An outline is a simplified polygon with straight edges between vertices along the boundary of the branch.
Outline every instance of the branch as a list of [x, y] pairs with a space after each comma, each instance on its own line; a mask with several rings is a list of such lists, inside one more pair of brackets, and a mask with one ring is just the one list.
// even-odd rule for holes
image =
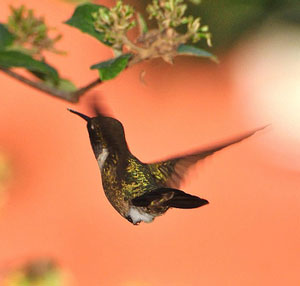
[[80, 96], [81, 96], [89, 90], [101, 83], [102, 83], [102, 80], [99, 78], [96, 79], [90, 83], [85, 86], [82, 87], [78, 89], [74, 92], [73, 93], [73, 97], [77, 99], [75, 102], [77, 102], [78, 101]]
[[81, 96], [89, 90], [102, 82], [100, 78], [98, 78], [85, 86], [82, 87], [72, 92], [63, 91], [47, 85], [41, 82], [37, 82], [30, 80], [19, 74], [9, 69], [3, 68], [0, 67], [0, 71], [1, 71], [23, 83], [28, 85], [36, 89], [63, 100], [74, 103], [78, 102], [80, 97]]

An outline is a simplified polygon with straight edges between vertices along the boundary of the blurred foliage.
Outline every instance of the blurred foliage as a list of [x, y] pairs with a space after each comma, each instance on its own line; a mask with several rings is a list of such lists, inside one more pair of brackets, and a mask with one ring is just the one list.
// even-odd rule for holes
[[[186, 15], [187, 4], [182, 0], [153, 0], [146, 8], [149, 19], [155, 19], [156, 24], [156, 28], [149, 30], [146, 22], [141, 14], [137, 14], [140, 36], [135, 42], [130, 41], [127, 36], [127, 32], [131, 29], [136, 26], [135, 15], [135, 10], [132, 6], [123, 4], [122, 0], [118, 0], [115, 6], [110, 9], [104, 7], [100, 7], [97, 12], [93, 13], [94, 21], [94, 26], [96, 30], [104, 34], [105, 40], [109, 42], [116, 49], [121, 51], [124, 45], [130, 51], [136, 52], [143, 59], [147, 59], [160, 56], [165, 60], [169, 62], [176, 54], [176, 50], [180, 44], [184, 44], [191, 39], [195, 43], [199, 41], [203, 38], [207, 40], [208, 45], [210, 46], [210, 35], [207, 24], [204, 26], [200, 24], [200, 17], [194, 17], [190, 15]], [[178, 33], [177, 28], [184, 25], [184, 33]]]
[[[211, 35], [207, 25], [202, 25], [200, 21], [200, 17], [194, 17], [186, 13], [187, 5], [183, 0], [153, 0], [145, 7], [148, 14], [149, 20], [153, 19], [156, 25], [152, 28], [148, 28], [148, 21], [130, 5], [124, 4], [122, 0], [117, 0], [115, 6], [110, 8], [95, 4], [87, 3], [77, 6], [71, 18], [66, 23], [94, 37], [101, 42], [113, 49], [116, 58], [93, 65], [91, 69], [99, 69], [100, 80], [106, 80], [114, 78], [124, 69], [142, 61], [156, 58], [160, 58], [169, 63], [173, 63], [173, 58], [179, 55], [185, 55], [209, 58], [216, 61], [216, 57], [207, 51], [191, 45], [186, 45], [187, 42], [196, 43], [205, 38], [209, 47]], [[128, 36], [128, 32], [138, 25], [139, 35], [133, 40]]]
[[63, 277], [61, 272], [56, 264], [52, 260], [46, 259], [42, 259], [38, 260], [29, 262], [23, 266], [13, 271], [10, 271], [4, 281], [4, 286], [65, 286]]
[[[94, 37], [101, 42], [113, 49], [116, 58], [92, 66], [93, 69], [99, 67], [100, 80], [107, 80], [115, 77], [125, 68], [141, 61], [160, 58], [169, 63], [173, 63], [173, 58], [178, 55], [189, 55], [209, 58], [216, 61], [216, 57], [204, 49], [204, 43], [199, 40], [205, 38], [209, 47], [211, 43], [211, 34], [207, 26], [212, 31], [215, 51], [226, 50], [246, 32], [261, 25], [265, 21], [274, 18], [300, 24], [300, 0], [255, 0], [251, 1], [233, 0], [185, 0], [152, 0], [142, 1], [126, 0], [132, 4], [136, 4], [144, 12], [138, 13], [132, 5], [124, 4], [122, 0], [112, 1], [116, 5], [110, 8], [87, 2], [76, 7], [72, 16], [66, 23]], [[44, 18], [35, 16], [34, 12], [22, 5], [18, 8], [11, 7], [11, 15], [6, 24], [0, 24], [0, 68], [23, 67], [32, 73], [47, 85], [62, 90], [72, 92], [76, 90], [74, 84], [67, 80], [59, 77], [58, 72], [46, 62], [42, 52], [47, 51], [62, 53], [54, 47], [61, 37], [59, 34], [53, 37], [48, 36], [50, 29], [45, 23]], [[137, 25], [139, 29], [139, 36], [132, 40], [127, 33]], [[130, 58], [122, 56], [130, 52]], [[78, 3], [83, 1], [73, 0], [67, 0]], [[202, 22], [208, 24], [203, 26]]]
[[60, 77], [56, 69], [47, 63], [44, 56], [44, 51], [52, 52], [61, 54], [64, 53], [55, 48], [56, 43], [61, 39], [61, 34], [57, 35], [53, 38], [49, 36], [49, 32], [51, 29], [45, 23], [44, 18], [35, 16], [33, 10], [28, 9], [23, 5], [17, 8], [10, 6], [11, 14], [6, 23], [0, 23], [0, 68], [8, 69], [14, 67], [24, 68], [39, 79], [41, 81], [47, 85], [62, 91], [74, 91], [75, 87], [73, 83], [66, 79]]
[[61, 39], [62, 35], [60, 34], [50, 38], [49, 31], [54, 28], [49, 28], [45, 23], [44, 18], [40, 17], [36, 17], [32, 9], [28, 9], [23, 5], [19, 6], [21, 7], [16, 8], [12, 6], [10, 7], [11, 11], [11, 14], [8, 19], [7, 26], [8, 29], [15, 37], [13, 44], [10, 48], [14, 50], [17, 50], [30, 55], [37, 58], [43, 58], [42, 54], [44, 51], [48, 51], [56, 53], [62, 53], [62, 51], [57, 50], [55, 47], [56, 43]]
[[[124, 69], [142, 61], [160, 58], [169, 63], [173, 62], [174, 56], [185, 55], [208, 58], [216, 62], [216, 57], [210, 52], [206, 50], [207, 45], [211, 47], [211, 34], [213, 34], [214, 53], [221, 52], [231, 47], [238, 39], [249, 31], [258, 27], [266, 21], [279, 20], [300, 24], [300, 0], [255, 0], [251, 1], [233, 0], [150, 0], [144, 1], [126, 0], [126, 4], [121, 0], [116, 0], [111, 8], [89, 2], [101, 2], [99, 1], [83, 1], [87, 3], [78, 5], [70, 18], [65, 23], [78, 29], [97, 39], [103, 44], [111, 48], [114, 53], [115, 58], [92, 65], [91, 69], [98, 69], [100, 80], [106, 80], [114, 78]], [[73, 93], [77, 91], [73, 83], [59, 76], [57, 70], [47, 63], [43, 54], [44, 51], [57, 53], [61, 53], [55, 46], [62, 36], [58, 34], [53, 37], [48, 36], [50, 29], [45, 23], [44, 18], [35, 16], [33, 11], [22, 6], [18, 8], [11, 7], [11, 15], [6, 23], [0, 23], [0, 69], [9, 69], [15, 67], [25, 68], [38, 78], [43, 84], [60, 91]], [[139, 35], [132, 39], [137, 33], [127, 34], [137, 26]], [[77, 3], [82, 3], [76, 0], [68, 0]], [[200, 40], [205, 39], [206, 43]]]
[[208, 24], [213, 35], [213, 49], [220, 51], [230, 48], [239, 38], [252, 29], [259, 28], [265, 21], [274, 20], [278, 20], [287, 22], [291, 22], [296, 24], [300, 24], [300, 0], [254, 0], [250, 1], [234, 0], [220, 0], [216, 1], [212, 0], [203, 0], [200, 6], [190, 5], [188, 11], [194, 15], [202, 14], [203, 21]]
[[[195, 17], [187, 12], [187, 3], [183, 0], [153, 0], [144, 7], [149, 19], [155, 22], [155, 27], [148, 28], [148, 22], [141, 13], [137, 13], [136, 9], [130, 5], [124, 4], [122, 0], [116, 0], [114, 7], [106, 7], [88, 2], [78, 5], [70, 18], [65, 23], [76, 28], [94, 37], [102, 43], [112, 48], [115, 58], [93, 65], [91, 69], [98, 69], [100, 79], [96, 83], [114, 78], [124, 69], [140, 62], [156, 58], [160, 58], [172, 65], [175, 56], [185, 55], [208, 58], [216, 62], [216, 57], [209, 52], [193, 45], [202, 39], [206, 40], [207, 45], [211, 46], [211, 34], [207, 25], [203, 25], [198, 16]], [[58, 71], [46, 62], [43, 52], [63, 53], [54, 47], [61, 38], [60, 34], [50, 38], [49, 32], [51, 28], [46, 25], [44, 18], [35, 16], [34, 11], [22, 5], [17, 8], [11, 7], [11, 14], [8, 19], [7, 23], [0, 23], [0, 69], [12, 76], [30, 85], [59, 97], [70, 98], [69, 93], [76, 94], [77, 90], [74, 84], [66, 79], [60, 77]], [[39, 79], [42, 83], [37, 84], [8, 70], [15, 67], [24, 68]], [[133, 40], [128, 36], [128, 32], [138, 25], [139, 34]], [[196, 0], [185, 0], [197, 5], [202, 1]]]
[[[250, 1], [236, 0], [201, 0], [191, 0], [188, 6], [187, 12], [195, 17], [201, 16], [202, 21], [208, 25], [213, 36], [212, 41], [213, 45], [212, 49], [214, 53], [225, 51], [231, 47], [242, 36], [253, 29], [259, 28], [265, 21], [274, 20], [279, 20], [285, 22], [293, 23], [299, 25], [300, 23], [300, 0], [254, 0]], [[126, 1], [132, 4], [138, 3], [142, 12], [150, 1], [150, 0], [145, 1], [135, 0], [128, 0]], [[204, 44], [200, 42], [196, 45], [202, 48]], [[202, 5], [198, 5], [200, 1]]]
[[2, 205], [5, 200], [5, 197], [7, 184], [12, 174], [12, 167], [10, 162], [5, 154], [6, 153], [0, 152], [0, 206]]

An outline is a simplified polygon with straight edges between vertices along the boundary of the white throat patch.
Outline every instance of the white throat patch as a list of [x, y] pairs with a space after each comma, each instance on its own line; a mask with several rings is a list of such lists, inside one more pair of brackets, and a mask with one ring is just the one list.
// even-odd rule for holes
[[148, 214], [144, 212], [142, 212], [135, 207], [131, 207], [129, 211], [128, 216], [130, 216], [133, 223], [135, 224], [139, 222], [143, 221], [147, 223], [149, 223], [153, 221], [154, 217], [153, 215]]
[[103, 148], [102, 152], [99, 155], [97, 159], [98, 163], [99, 166], [101, 170], [102, 170], [102, 169], [107, 158], [109, 154], [108, 150], [107, 148]]

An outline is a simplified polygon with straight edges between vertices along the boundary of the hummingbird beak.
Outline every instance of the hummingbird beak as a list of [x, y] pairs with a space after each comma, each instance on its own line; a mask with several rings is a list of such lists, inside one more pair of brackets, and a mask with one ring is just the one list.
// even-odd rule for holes
[[91, 118], [83, 114], [73, 110], [69, 108], [68, 107], [68, 111], [69, 111], [79, 116], [88, 122], [89, 122], [89, 121]]

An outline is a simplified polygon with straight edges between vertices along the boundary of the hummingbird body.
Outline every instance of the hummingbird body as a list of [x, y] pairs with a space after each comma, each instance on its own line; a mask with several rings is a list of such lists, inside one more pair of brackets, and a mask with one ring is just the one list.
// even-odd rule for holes
[[[117, 154], [109, 154], [102, 167], [99, 159], [98, 162], [101, 172], [103, 188], [107, 198], [116, 210], [124, 217], [135, 224], [141, 221], [151, 222], [157, 214], [152, 212], [142, 207], [135, 207], [130, 203], [132, 199], [146, 193], [147, 191], [156, 189], [157, 187], [154, 180], [149, 171], [146, 165], [130, 154], [129, 153], [126, 159], [126, 166], [121, 166], [121, 161]], [[120, 167], [125, 167], [122, 175], [122, 170], [118, 171]]]
[[262, 128], [257, 129], [237, 138], [191, 154], [163, 161], [150, 164], [143, 163], [130, 152], [125, 137], [123, 126], [119, 121], [113, 118], [104, 116], [97, 110], [97, 116], [92, 118], [73, 110], [68, 110], [78, 115], [87, 121], [87, 127], [93, 151], [101, 172], [102, 183], [105, 194], [111, 204], [122, 216], [135, 225], [139, 224], [141, 221], [150, 222], [157, 216], [164, 214], [171, 207], [184, 209], [195, 208], [208, 204], [207, 200], [186, 193], [178, 189], [183, 179], [184, 175], [190, 166], [212, 154], [228, 146], [239, 142], [249, 137]]

